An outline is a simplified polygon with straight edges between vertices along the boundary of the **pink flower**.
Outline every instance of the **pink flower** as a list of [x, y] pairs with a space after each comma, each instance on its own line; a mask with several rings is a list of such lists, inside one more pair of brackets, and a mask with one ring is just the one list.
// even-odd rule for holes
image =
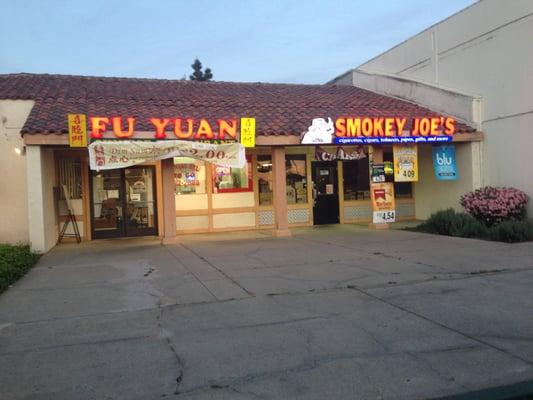
[[523, 219], [526, 215], [527, 205], [529, 198], [525, 193], [515, 188], [497, 187], [485, 187], [465, 194], [460, 198], [460, 203], [468, 213], [480, 220], [484, 221], [490, 225], [496, 224], [504, 220], [513, 219]]

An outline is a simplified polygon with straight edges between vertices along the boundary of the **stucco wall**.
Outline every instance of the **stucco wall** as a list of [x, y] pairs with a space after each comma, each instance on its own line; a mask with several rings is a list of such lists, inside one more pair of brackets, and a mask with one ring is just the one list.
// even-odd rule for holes
[[0, 100], [0, 172], [0, 208], [2, 215], [0, 226], [0, 242], [13, 243], [23, 242], [27, 244], [29, 240], [26, 177], [26, 162], [25, 155], [19, 155], [14, 152], [15, 148], [23, 149], [23, 142], [20, 131], [33, 106], [34, 101], [10, 100]]
[[419, 182], [415, 183], [414, 189], [415, 193], [415, 211], [417, 219], [425, 219], [434, 211], [451, 207], [458, 209], [460, 208], [459, 199], [461, 195], [475, 188], [476, 161], [479, 152], [478, 143], [462, 143], [455, 145], [456, 151], [456, 157], [459, 174], [459, 179], [455, 181], [440, 181], [435, 177], [432, 156], [432, 147], [429, 145], [422, 145], [418, 147], [419, 161]]
[[58, 235], [58, 228], [54, 198], [55, 174], [55, 167], [53, 150], [40, 146], [27, 146], [26, 155], [27, 181], [28, 203], [28, 219], [32, 222], [29, 226], [29, 241], [33, 250], [40, 252], [45, 252], [49, 250], [56, 244]]
[[[531, 128], [533, 121], [533, 0], [502, 1], [498, 0], [482, 0], [361, 65], [357, 68], [366, 72], [388, 74], [480, 96], [481, 100], [481, 129], [485, 134], [483, 145], [483, 175], [480, 184], [489, 185], [513, 186], [525, 191], [533, 198], [533, 179], [529, 173], [531, 156], [533, 152], [533, 136]], [[530, 201], [530, 214], [533, 214], [533, 201]]]
[[56, 185], [56, 178], [55, 163], [53, 149], [42, 147], [43, 188], [44, 186], [43, 197], [44, 202], [43, 207], [43, 212], [45, 224], [45, 247], [44, 251], [47, 251], [56, 245], [58, 237], [58, 223], [56, 215], [57, 214], [54, 196], [54, 188]]

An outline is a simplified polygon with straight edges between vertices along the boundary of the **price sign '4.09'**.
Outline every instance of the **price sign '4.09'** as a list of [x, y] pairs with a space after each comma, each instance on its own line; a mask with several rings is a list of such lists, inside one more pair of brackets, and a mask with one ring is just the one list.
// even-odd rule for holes
[[418, 182], [418, 170], [417, 145], [393, 145], [394, 171], [394, 182]]

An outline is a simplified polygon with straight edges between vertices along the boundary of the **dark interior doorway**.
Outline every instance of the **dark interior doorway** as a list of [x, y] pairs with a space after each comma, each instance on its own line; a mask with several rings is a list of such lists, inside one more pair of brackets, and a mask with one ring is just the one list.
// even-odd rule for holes
[[337, 162], [312, 162], [312, 174], [314, 202], [313, 215], [313, 222], [315, 225], [328, 224], [334, 224], [339, 223], [339, 203], [337, 169]]

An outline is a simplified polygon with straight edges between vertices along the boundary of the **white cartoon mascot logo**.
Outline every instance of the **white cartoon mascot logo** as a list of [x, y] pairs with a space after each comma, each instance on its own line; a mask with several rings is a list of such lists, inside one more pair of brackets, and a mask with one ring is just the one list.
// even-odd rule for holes
[[334, 130], [334, 125], [332, 120], [329, 116], [327, 121], [323, 118], [317, 118], [313, 119], [311, 125], [306, 132], [303, 132], [301, 142], [303, 144], [309, 144], [332, 143], [332, 141]]

